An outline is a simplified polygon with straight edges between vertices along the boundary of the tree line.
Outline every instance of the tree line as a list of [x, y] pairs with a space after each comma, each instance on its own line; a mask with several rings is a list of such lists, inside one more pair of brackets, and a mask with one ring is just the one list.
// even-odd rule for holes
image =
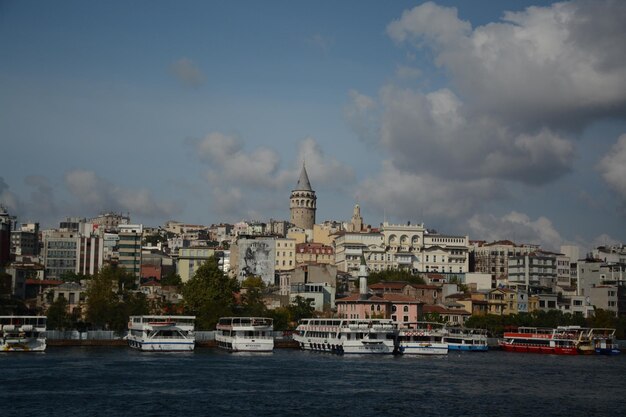
[[64, 276], [65, 281], [78, 281], [82, 279], [86, 284], [84, 320], [80, 310], [68, 312], [68, 303], [63, 297], [59, 297], [50, 304], [47, 312], [49, 329], [67, 330], [72, 329], [99, 329], [123, 331], [127, 328], [128, 318], [132, 315], [161, 314], [170, 315], [196, 315], [196, 330], [213, 330], [220, 317], [235, 316], [273, 317], [275, 330], [286, 330], [294, 328], [299, 319], [313, 316], [314, 310], [310, 303], [299, 296], [291, 305], [270, 310], [263, 301], [265, 286], [259, 277], [250, 277], [240, 284], [236, 278], [230, 278], [220, 269], [216, 258], [212, 257], [201, 265], [190, 280], [183, 284], [178, 275], [163, 277], [161, 285], [175, 285], [183, 296], [183, 301], [178, 304], [150, 301], [138, 289], [136, 278], [118, 266], [106, 266], [93, 276]]

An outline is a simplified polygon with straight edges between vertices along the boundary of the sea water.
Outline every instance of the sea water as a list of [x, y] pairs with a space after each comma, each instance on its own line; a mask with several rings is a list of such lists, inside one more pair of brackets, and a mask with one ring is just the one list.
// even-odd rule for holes
[[71, 348], [49, 347], [45, 353], [0, 353], [0, 416], [163, 416], [182, 415], [215, 416], [446, 416], [626, 416], [626, 356], [561, 356], [493, 351], [482, 353], [451, 353], [442, 357], [375, 355], [337, 355], [281, 349], [269, 354], [227, 353], [216, 349], [200, 348], [188, 353], [162, 353], [142, 352], [125, 348]]

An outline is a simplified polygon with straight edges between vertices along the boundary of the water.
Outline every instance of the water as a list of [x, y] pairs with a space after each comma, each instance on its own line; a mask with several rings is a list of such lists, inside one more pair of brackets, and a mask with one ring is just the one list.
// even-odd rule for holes
[[615, 357], [588, 356], [580, 357], [522, 354], [492, 351], [487, 353], [452, 353], [444, 357], [344, 356], [280, 349], [271, 354], [230, 354], [214, 349], [201, 348], [189, 353], [151, 353], [122, 348], [49, 348], [44, 354], [0, 354], [0, 416], [144, 416], [197, 415], [226, 416], [424, 416], [504, 415], [509, 416], [575, 416], [626, 415], [626, 354]]

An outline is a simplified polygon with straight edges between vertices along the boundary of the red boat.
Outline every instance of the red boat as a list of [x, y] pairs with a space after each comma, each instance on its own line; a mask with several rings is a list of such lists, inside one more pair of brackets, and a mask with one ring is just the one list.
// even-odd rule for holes
[[514, 352], [537, 353], [567, 355], [577, 355], [581, 335], [580, 330], [575, 328], [561, 328], [553, 329], [549, 328], [519, 327], [516, 331], [504, 333], [504, 338], [499, 343], [500, 347], [506, 351]]

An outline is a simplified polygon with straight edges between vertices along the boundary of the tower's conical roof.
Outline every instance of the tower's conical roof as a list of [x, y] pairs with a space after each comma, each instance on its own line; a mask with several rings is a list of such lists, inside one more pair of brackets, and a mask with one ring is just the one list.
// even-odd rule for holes
[[297, 183], [296, 190], [303, 191], [313, 191], [310, 184], [308, 176], [306, 170], [304, 163]]

